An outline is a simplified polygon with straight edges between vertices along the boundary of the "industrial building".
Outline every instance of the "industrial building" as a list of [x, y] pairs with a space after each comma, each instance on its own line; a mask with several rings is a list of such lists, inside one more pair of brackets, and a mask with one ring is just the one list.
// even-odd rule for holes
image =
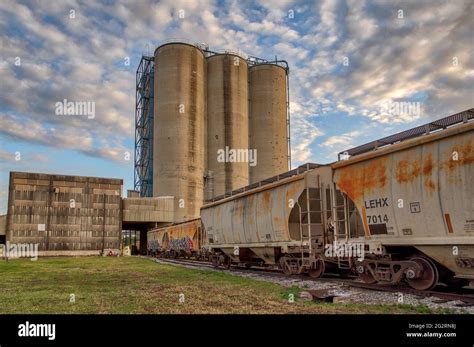
[[[119, 250], [124, 229], [138, 233], [141, 252], [146, 251], [146, 236], [149, 229], [200, 218], [200, 209], [206, 200], [214, 200], [230, 192], [287, 171], [291, 167], [289, 125], [289, 66], [284, 60], [267, 60], [229, 51], [211, 51], [207, 45], [184, 42], [167, 42], [157, 47], [153, 56], [143, 56], [136, 72], [135, 155], [134, 174], [134, 191], [127, 191], [127, 198], [122, 198], [123, 180], [119, 179], [20, 172], [11, 172], [10, 177], [7, 216], [0, 216], [0, 243], [37, 243], [40, 255], [93, 255]], [[245, 160], [218, 156], [219, 151], [246, 153]], [[249, 162], [249, 153], [252, 153], [254, 161]]]
[[146, 247], [146, 234], [147, 230], [171, 223], [174, 219], [174, 197], [155, 197], [147, 198], [133, 197], [134, 192], [128, 192], [130, 197], [122, 198], [123, 179], [60, 175], [20, 172], [10, 172], [8, 211], [6, 216], [0, 216], [0, 243], [23, 244], [38, 244], [39, 255], [89, 255], [106, 254], [111, 251], [115, 253], [120, 250], [122, 230], [138, 231], [141, 247]]
[[59, 255], [73, 251], [77, 254], [87, 255], [111, 249], [118, 249], [122, 225], [121, 218], [121, 197], [123, 180], [89, 177], [37, 174], [39, 173], [11, 172], [9, 186], [8, 211], [6, 221], [6, 241], [17, 244], [24, 243], [34, 243], [39, 245], [39, 252], [49, 251], [48, 254]]

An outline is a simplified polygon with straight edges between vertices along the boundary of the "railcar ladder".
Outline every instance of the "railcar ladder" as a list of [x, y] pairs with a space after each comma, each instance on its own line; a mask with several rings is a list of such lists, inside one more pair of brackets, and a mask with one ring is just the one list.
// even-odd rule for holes
[[[331, 187], [331, 198], [332, 214], [334, 225], [334, 241], [337, 242], [342, 241], [347, 242], [350, 237], [349, 208], [347, 195], [337, 190], [337, 189], [334, 183]], [[349, 269], [350, 265], [349, 261], [343, 260], [338, 255], [338, 267], [342, 269]], [[341, 194], [343, 201], [342, 205], [338, 205], [337, 193]], [[342, 208], [343, 212], [343, 218], [339, 220], [339, 212]], [[343, 232], [340, 231], [340, 225], [343, 225]]]
[[[313, 245], [313, 237], [311, 227], [312, 224], [321, 225], [321, 229], [322, 231], [324, 226], [323, 205], [323, 194], [321, 186], [319, 180], [319, 176], [317, 176], [317, 187], [312, 187], [308, 184], [306, 185], [305, 204], [306, 208], [303, 212], [300, 207], [300, 230], [302, 246], [305, 241], [308, 241], [310, 255], [313, 251], [313, 247], [318, 250], [323, 250], [324, 245], [320, 246], [315, 243]], [[315, 223], [311, 221], [311, 215], [316, 213], [320, 213], [320, 223]], [[311, 198], [310, 189], [316, 189], [320, 192], [317, 198]], [[312, 202], [314, 202], [315, 207], [320, 209], [312, 210]], [[307, 233], [305, 237], [303, 230], [306, 225]], [[302, 259], [304, 255], [303, 248], [302, 249]]]

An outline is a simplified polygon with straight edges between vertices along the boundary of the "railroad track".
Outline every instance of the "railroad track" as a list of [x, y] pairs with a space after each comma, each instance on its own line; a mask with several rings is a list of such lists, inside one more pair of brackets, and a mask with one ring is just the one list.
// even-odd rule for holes
[[239, 272], [252, 273], [261, 276], [279, 277], [322, 282], [336, 282], [348, 287], [360, 288], [369, 290], [398, 293], [409, 294], [423, 298], [430, 297], [437, 297], [436, 303], [441, 303], [451, 301], [459, 301], [463, 303], [456, 306], [474, 306], [474, 290], [466, 289], [462, 289], [457, 292], [446, 292], [447, 288], [439, 286], [433, 290], [423, 291], [416, 290], [402, 284], [398, 285], [370, 284], [356, 281], [356, 277], [348, 278], [344, 278], [328, 275], [324, 277], [315, 279], [305, 275], [294, 275], [290, 277], [282, 273], [280, 270], [276, 269], [257, 267], [248, 268], [243, 266], [232, 266], [230, 269], [216, 268], [208, 262], [204, 261], [184, 259], [154, 258], [152, 257], [145, 257], [163, 263], [182, 265], [198, 268], [209, 268], [214, 270], [218, 270], [232, 272]]
[[445, 287], [441, 287], [438, 289], [422, 291], [416, 290], [411, 288], [407, 286], [401, 285], [396, 286], [392, 285], [370, 284], [365, 283], [361, 282], [349, 281], [346, 284], [347, 286], [361, 288], [370, 290], [410, 294], [420, 297], [434, 297], [438, 298], [437, 303], [452, 301], [460, 301], [464, 303], [458, 306], [474, 306], [474, 296], [473, 291], [468, 289], [462, 290], [461, 289], [462, 293], [448, 292], [445, 291]]

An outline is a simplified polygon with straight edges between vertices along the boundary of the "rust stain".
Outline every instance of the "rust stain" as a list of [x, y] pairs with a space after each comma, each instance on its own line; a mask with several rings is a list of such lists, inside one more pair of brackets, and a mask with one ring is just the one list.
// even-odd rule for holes
[[474, 163], [474, 150], [472, 140], [469, 140], [468, 142], [462, 145], [456, 145], [452, 148], [450, 158], [444, 162], [443, 167], [445, 167], [449, 170], [452, 170], [459, 166], [462, 166]]
[[460, 141], [455, 145], [448, 151], [444, 153], [445, 161], [441, 164], [440, 169], [446, 170], [447, 179], [450, 184], [455, 185], [459, 185], [463, 183], [462, 176], [462, 172], [461, 168], [465, 166], [472, 165], [474, 162], [474, 148], [472, 139], [467, 140], [463, 141]]
[[434, 164], [433, 166], [433, 164], [432, 153], [427, 153], [423, 163], [423, 168], [422, 172], [425, 177], [424, 184], [425, 187], [427, 192], [431, 193], [435, 191], [436, 189], [436, 185], [432, 179], [431, 178], [433, 171]]
[[426, 179], [424, 183], [426, 187], [428, 192], [432, 192], [436, 190], [436, 185], [432, 180], [428, 178], [429, 179]]
[[369, 161], [368, 163], [344, 167], [340, 168], [340, 179], [336, 182], [340, 190], [344, 192], [356, 205], [358, 210], [362, 212], [362, 219], [364, 226], [364, 230], [365, 236], [369, 236], [369, 230], [367, 220], [366, 212], [363, 206], [364, 193], [368, 193], [371, 190], [384, 188], [387, 184], [388, 180], [386, 171], [388, 157], [380, 157]]
[[411, 161], [407, 159], [403, 159], [398, 162], [396, 166], [396, 179], [398, 183], [404, 183], [412, 181], [415, 178], [420, 175], [421, 171], [420, 164], [418, 161]]
[[431, 175], [433, 170], [433, 166], [432, 153], [427, 153], [426, 158], [424, 161], [423, 170], [423, 175]]
[[401, 160], [396, 164], [395, 175], [396, 180], [398, 184], [411, 182], [420, 176], [424, 176], [424, 185], [427, 192], [434, 192], [437, 188], [436, 184], [431, 178], [435, 165], [432, 157], [432, 153], [429, 152], [424, 156], [422, 164], [420, 161], [410, 161], [409, 159], [405, 159]]
[[365, 236], [369, 236], [369, 230], [367, 221], [366, 210], [364, 207], [361, 208], [362, 212], [362, 219], [364, 226], [364, 232]]
[[270, 201], [270, 191], [265, 191], [263, 192], [263, 196], [262, 198], [265, 205], [268, 206]]
[[370, 161], [364, 165], [357, 165], [344, 167], [340, 169], [340, 177], [337, 183], [340, 189], [348, 195], [354, 202], [363, 200], [364, 192], [377, 188], [383, 188], [387, 184], [386, 167], [387, 157], [380, 157], [382, 158], [377, 158]]
[[448, 230], [449, 233], [453, 233], [453, 229], [450, 216], [447, 212], [445, 215], [445, 218]]
[[297, 185], [296, 185], [293, 184], [288, 187], [286, 195], [288, 200], [297, 194], [297, 193], [300, 189], [301, 188]]
[[285, 219], [279, 216], [274, 215], [273, 218], [273, 225], [276, 226], [281, 227], [285, 227]]

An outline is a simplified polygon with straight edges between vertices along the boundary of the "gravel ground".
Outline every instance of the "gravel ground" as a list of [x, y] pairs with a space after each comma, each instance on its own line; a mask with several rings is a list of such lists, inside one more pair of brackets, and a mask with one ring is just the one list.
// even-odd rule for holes
[[[303, 290], [320, 290], [328, 295], [334, 296], [333, 302], [338, 303], [355, 303], [371, 305], [382, 304], [394, 305], [398, 304], [419, 305], [424, 305], [432, 309], [450, 309], [457, 313], [463, 313], [474, 314], [474, 306], [458, 306], [463, 303], [456, 301], [451, 301], [439, 303], [435, 302], [441, 299], [434, 297], [421, 298], [411, 294], [391, 292], [374, 291], [361, 288], [348, 287], [339, 282], [335, 281], [302, 280], [299, 278], [255, 274], [237, 270], [227, 272], [232, 275], [275, 283], [287, 287], [298, 287], [302, 289], [301, 298], [310, 300], [309, 294]], [[182, 266], [193, 269], [200, 268], [212, 271], [223, 271], [214, 269], [204, 266], [195, 266], [176, 264]], [[158, 259], [154, 259], [157, 263], [169, 264]]]

